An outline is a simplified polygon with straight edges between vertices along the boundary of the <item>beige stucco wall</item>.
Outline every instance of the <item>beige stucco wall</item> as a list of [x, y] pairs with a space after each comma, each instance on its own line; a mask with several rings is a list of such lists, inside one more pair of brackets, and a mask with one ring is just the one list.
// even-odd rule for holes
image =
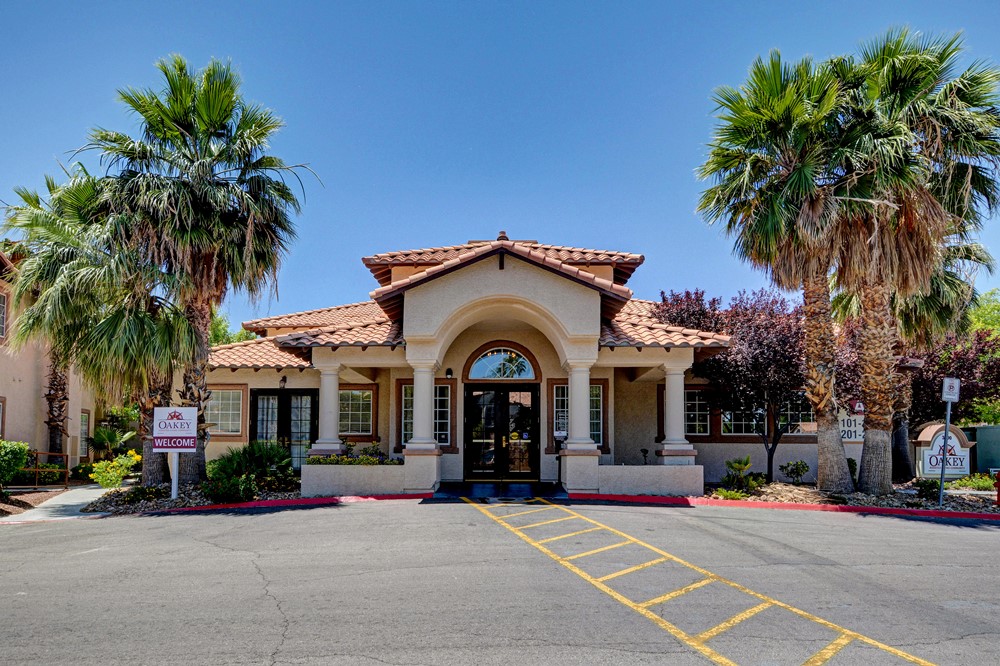
[[619, 368], [614, 370], [615, 447], [613, 451], [615, 464], [642, 465], [644, 460], [640, 451], [643, 447], [649, 449], [648, 459], [651, 464], [656, 462], [655, 450], [658, 448], [654, 441], [657, 434], [656, 412], [657, 383], [650, 381], [628, 381], [625, 369]]

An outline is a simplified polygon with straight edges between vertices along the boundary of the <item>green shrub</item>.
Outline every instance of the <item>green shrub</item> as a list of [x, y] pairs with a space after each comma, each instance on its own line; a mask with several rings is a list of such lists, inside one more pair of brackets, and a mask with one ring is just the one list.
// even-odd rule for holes
[[982, 491], [995, 491], [995, 479], [988, 474], [982, 473], [977, 473], [946, 483], [946, 488], [953, 489], [968, 489]]
[[216, 476], [201, 484], [201, 490], [213, 503], [235, 503], [252, 501], [257, 497], [258, 488], [254, 479], [251, 475], [241, 475], [237, 476]]
[[[62, 482], [64, 478], [63, 470], [65, 469], [63, 464], [54, 462], [40, 463], [35, 463], [33, 457], [30, 456], [25, 466], [52, 471], [38, 472], [37, 481], [38, 485], [47, 485], [56, 484]], [[19, 471], [15, 473], [11, 484], [24, 485], [35, 485], [36, 481], [35, 472]]]
[[856, 483], [857, 481], [857, 476], [858, 468], [857, 461], [853, 458], [847, 458], [847, 462], [852, 480]]
[[725, 464], [728, 470], [727, 474], [722, 478], [721, 483], [723, 487], [732, 490], [740, 491], [745, 493], [754, 491], [766, 483], [766, 475], [762, 473], [747, 473], [751, 465], [751, 459], [749, 455], [743, 458], [736, 458], [725, 461]]
[[93, 469], [93, 463], [86, 462], [88, 463], [81, 463], [71, 468], [71, 478], [75, 480], [89, 480]]
[[242, 447], [231, 448], [223, 455], [207, 464], [208, 482], [202, 484], [202, 490], [212, 501], [222, 503], [252, 501], [261, 492], [284, 492], [297, 490], [300, 486], [291, 462], [290, 452], [287, 447], [273, 442], [254, 441]]
[[361, 455], [357, 456], [343, 455], [339, 455], [326, 457], [314, 456], [308, 457], [305, 464], [316, 465], [368, 465], [372, 466], [381, 465], [402, 465], [404, 460], [391, 458], [383, 454], [377, 456]]
[[105, 460], [94, 463], [92, 471], [89, 476], [103, 488], [117, 488], [121, 486], [126, 476], [131, 472], [133, 467], [141, 461], [141, 456], [133, 450], [117, 456], [114, 460]]
[[122, 501], [129, 504], [135, 504], [146, 501], [169, 498], [170, 496], [170, 489], [165, 486], [145, 486], [137, 485], [128, 489], [124, 494], [120, 496]]
[[106, 459], [112, 458], [126, 453], [126, 444], [135, 437], [136, 433], [133, 431], [123, 431], [115, 428], [104, 426], [97, 426], [94, 430], [93, 434], [89, 441], [89, 445], [96, 455]]
[[8, 484], [18, 471], [25, 466], [28, 458], [29, 444], [22, 442], [17, 442], [0, 440], [0, 496], [5, 495], [3, 487]]
[[926, 500], [938, 500], [940, 492], [940, 481], [937, 479], [917, 479], [913, 485], [919, 498]]
[[741, 500], [746, 499], [750, 496], [746, 493], [738, 490], [733, 490], [722, 488], [715, 491], [714, 495], [720, 499], [729, 500]]
[[785, 476], [791, 480], [793, 484], [799, 485], [802, 479], [810, 470], [809, 466], [804, 460], [800, 460], [791, 462], [779, 466], [779, 471]]

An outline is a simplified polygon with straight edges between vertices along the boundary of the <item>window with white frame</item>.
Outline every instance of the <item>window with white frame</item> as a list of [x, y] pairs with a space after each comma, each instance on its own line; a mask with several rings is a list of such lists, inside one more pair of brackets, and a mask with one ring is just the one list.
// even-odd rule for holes
[[709, 434], [709, 425], [710, 409], [704, 391], [696, 390], [685, 390], [685, 434], [698, 435]]
[[210, 400], [206, 403], [205, 414], [206, 422], [212, 424], [209, 431], [214, 434], [229, 435], [241, 435], [243, 393], [242, 389], [212, 389]]
[[747, 435], [753, 435], [757, 434], [762, 430], [766, 431], [766, 419], [763, 410], [755, 410], [751, 411], [735, 411], [723, 412], [722, 419], [722, 434]]
[[[451, 385], [435, 385], [434, 406], [434, 438], [438, 444], [449, 445], [451, 441]], [[413, 384], [404, 384], [402, 388], [402, 421], [401, 428], [402, 444], [408, 442], [413, 436]]]
[[[589, 430], [591, 439], [598, 445], [603, 445], [603, 386], [598, 384], [590, 385], [589, 406]], [[555, 384], [553, 388], [553, 432], [568, 432], [569, 416], [569, 388], [567, 384]]]
[[7, 328], [6, 321], [8, 306], [8, 297], [4, 292], [0, 291], [0, 339], [6, 337]]
[[373, 435], [372, 425], [373, 421], [373, 390], [354, 389], [340, 390], [339, 427], [339, 433], [343, 435]]
[[798, 433], [802, 432], [802, 423], [811, 423], [815, 421], [815, 417], [810, 403], [804, 392], [799, 392], [797, 395], [787, 401], [782, 407], [778, 417], [778, 424], [782, 426], [787, 426], [786, 433]]
[[80, 428], [78, 450], [79, 457], [85, 457], [89, 455], [90, 421], [90, 413], [87, 411], [82, 411], [80, 415]]

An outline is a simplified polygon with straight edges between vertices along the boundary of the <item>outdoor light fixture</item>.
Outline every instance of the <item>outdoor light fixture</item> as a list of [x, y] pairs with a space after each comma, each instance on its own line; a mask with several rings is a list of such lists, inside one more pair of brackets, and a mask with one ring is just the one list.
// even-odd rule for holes
[[280, 380], [279, 381], [279, 389], [284, 389], [286, 386], [287, 380], [287, 376], [282, 376]]
[[453, 372], [451, 368], [447, 368], [445, 374], [445, 375], [447, 379], [451, 379], [453, 376]]

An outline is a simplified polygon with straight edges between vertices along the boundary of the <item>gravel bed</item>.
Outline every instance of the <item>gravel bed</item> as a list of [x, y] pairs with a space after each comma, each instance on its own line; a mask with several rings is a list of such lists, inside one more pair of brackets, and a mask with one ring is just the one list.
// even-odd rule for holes
[[[155, 488], [166, 497], [155, 499], [148, 499], [140, 501], [128, 501], [130, 488], [111, 489], [100, 498], [87, 506], [81, 511], [107, 513], [121, 515], [159, 511], [167, 509], [203, 506], [217, 504], [205, 496], [198, 485], [183, 485], [178, 488], [178, 499], [170, 499], [170, 484], [161, 484]], [[301, 497], [300, 492], [271, 492], [261, 493], [256, 500], [296, 499]]]

